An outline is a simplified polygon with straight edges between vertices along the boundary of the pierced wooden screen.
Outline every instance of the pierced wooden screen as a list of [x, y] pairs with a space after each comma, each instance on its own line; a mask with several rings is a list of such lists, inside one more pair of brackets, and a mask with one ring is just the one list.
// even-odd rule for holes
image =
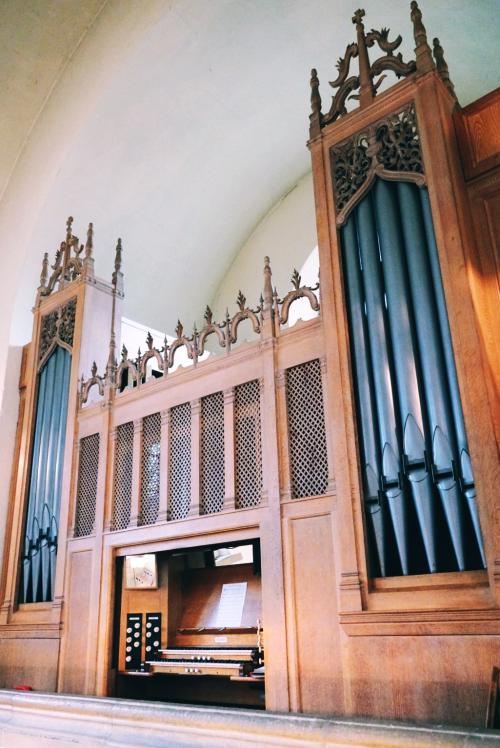
[[235, 452], [235, 484], [236, 492], [235, 503], [237, 509], [259, 505], [261, 499], [262, 489], [262, 449], [260, 403], [260, 385], [257, 379], [235, 387], [234, 420]]
[[132, 474], [133, 446], [134, 427], [132, 422], [128, 422], [117, 427], [115, 454], [115, 467], [113, 501], [113, 509], [111, 525], [111, 530], [118, 530], [127, 528], [130, 522], [131, 506]]
[[160, 460], [161, 438], [161, 413], [155, 413], [143, 419], [143, 432], [141, 462], [141, 486], [140, 509], [138, 524], [143, 525], [153, 524], [157, 520], [159, 508], [160, 488]]
[[80, 453], [78, 475], [78, 482], [74, 533], [74, 537], [82, 537], [90, 535], [94, 528], [96, 505], [99, 451], [99, 434], [97, 433], [80, 439]]
[[328, 466], [321, 371], [320, 361], [316, 359], [286, 370], [286, 389], [292, 498], [298, 498], [325, 494], [328, 482]]
[[224, 452], [224, 399], [223, 392], [217, 392], [201, 399], [201, 457], [200, 510], [202, 514], [206, 514], [218, 512], [223, 508], [225, 487]]
[[185, 403], [170, 409], [170, 444], [169, 467], [169, 496], [168, 519], [172, 520], [185, 518], [189, 510], [191, 498], [191, 403]]

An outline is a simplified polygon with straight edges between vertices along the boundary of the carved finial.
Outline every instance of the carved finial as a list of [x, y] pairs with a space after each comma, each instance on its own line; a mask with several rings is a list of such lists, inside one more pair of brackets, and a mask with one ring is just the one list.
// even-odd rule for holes
[[444, 52], [442, 47], [438, 38], [433, 38], [433, 52], [436, 63], [436, 68], [444, 84], [453, 98], [457, 101], [457, 98], [453, 84], [450, 79], [448, 66], [444, 58]]
[[40, 278], [40, 287], [45, 288], [47, 284], [48, 276], [48, 268], [49, 266], [48, 253], [45, 251], [42, 263], [42, 268]]
[[266, 310], [271, 309], [272, 305], [272, 284], [271, 280], [272, 276], [272, 272], [270, 264], [270, 259], [267, 255], [264, 259], [264, 282], [263, 295], [264, 309]]
[[124, 362], [127, 360], [128, 356], [128, 351], [124, 343], [122, 346], [121, 353], [122, 361]]
[[321, 129], [322, 111], [321, 113], [322, 106], [322, 102], [319, 90], [319, 80], [317, 75], [317, 71], [314, 67], [311, 71], [310, 85], [311, 89], [311, 95], [310, 99], [311, 103], [311, 113], [309, 117], [310, 121], [310, 134], [311, 138], [319, 134]]
[[293, 286], [297, 291], [300, 287], [301, 283], [301, 276], [296, 268], [294, 268], [293, 273], [291, 277], [291, 281]]
[[153, 346], [153, 338], [150, 332], [151, 331], [148, 331], [146, 339], [146, 342], [148, 350], [151, 350]]
[[246, 302], [246, 298], [243, 294], [241, 290], [239, 290], [236, 302], [241, 311], [245, 309]]
[[179, 319], [178, 321], [175, 330], [177, 338], [181, 338], [183, 335], [183, 326]]
[[112, 275], [112, 285], [116, 288], [118, 284], [118, 275], [121, 271], [122, 259], [122, 247], [121, 238], [118, 238], [115, 251], [114, 271]]
[[72, 238], [72, 226], [73, 220], [74, 220], [72, 216], [69, 216], [66, 223], [66, 242], [69, 246], [70, 245]]
[[212, 311], [208, 305], [207, 305], [205, 310], [204, 317], [205, 320], [208, 325], [212, 324], [213, 315]]
[[92, 256], [93, 246], [93, 224], [92, 222], [88, 224], [87, 236], [87, 240], [85, 246], [85, 258], [89, 260]]
[[411, 5], [411, 20], [413, 24], [413, 28], [415, 44], [416, 64], [418, 72], [423, 73], [429, 72], [430, 70], [434, 69], [434, 65], [430, 48], [427, 39], [426, 29], [422, 21], [422, 14], [416, 0], [412, 0]]
[[373, 100], [374, 96], [374, 91], [365, 35], [362, 19], [365, 15], [364, 9], [357, 9], [352, 18], [352, 22], [356, 25], [357, 37], [357, 49], [359, 60], [359, 81], [360, 87], [359, 98], [360, 106], [363, 107], [370, 104]]
[[363, 9], [359, 9], [354, 12], [352, 19], [352, 23], [356, 25], [357, 27], [360, 26], [362, 30], [364, 27], [362, 21], [365, 15], [365, 10]]
[[97, 365], [95, 360], [94, 360], [92, 365], [91, 372], [92, 378], [95, 378], [97, 374]]
[[163, 346], [163, 352], [166, 352], [168, 347], [168, 342], [167, 337], [168, 336], [164, 335]]
[[122, 245], [121, 238], [118, 238], [115, 253], [115, 259], [114, 268], [116, 273], [120, 272], [122, 263]]

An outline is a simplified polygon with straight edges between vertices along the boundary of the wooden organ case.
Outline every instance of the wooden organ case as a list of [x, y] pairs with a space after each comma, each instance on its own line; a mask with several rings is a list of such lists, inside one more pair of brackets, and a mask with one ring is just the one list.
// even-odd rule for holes
[[[111, 284], [94, 277], [92, 225], [84, 247], [68, 228], [50, 273], [46, 255], [34, 314], [34, 333], [24, 361], [0, 612], [0, 686], [24, 682], [43, 690], [263, 707], [261, 660], [265, 635], [265, 708], [269, 709], [482, 725], [491, 671], [500, 660], [500, 566], [498, 350], [499, 200], [498, 91], [463, 110], [458, 106], [439, 39], [430, 48], [417, 2], [410, 4], [416, 59], [404, 61], [388, 29], [365, 31], [362, 10], [353, 15], [356, 38], [339, 61], [331, 107], [323, 112], [318, 73], [312, 70], [310, 136], [321, 282], [308, 286], [294, 269], [289, 290], [274, 289], [270, 258], [264, 258], [262, 297], [254, 304], [240, 290], [234, 311], [218, 321], [207, 306], [201, 326], [190, 334], [179, 321], [173, 337], [158, 342], [149, 334], [136, 357], [119, 340], [122, 246], [119, 240]], [[70, 356], [66, 429], [58, 422], [58, 445], [64, 444], [60, 505], [47, 508], [31, 479], [45, 459], [37, 429], [37, 412], [46, 413], [41, 384], [46, 352], [60, 342]], [[219, 619], [224, 585], [245, 585], [245, 599], [236, 624]], [[213, 559], [219, 549], [253, 546], [253, 562], [218, 566]], [[136, 587], [127, 583], [127, 562], [148, 557]], [[381, 89], [384, 74], [395, 73], [401, 81]], [[300, 321], [293, 319], [298, 302], [308, 309]], [[241, 323], [251, 329], [252, 340], [242, 342]], [[75, 298], [75, 319], [63, 310]], [[188, 365], [176, 368], [181, 350]]]

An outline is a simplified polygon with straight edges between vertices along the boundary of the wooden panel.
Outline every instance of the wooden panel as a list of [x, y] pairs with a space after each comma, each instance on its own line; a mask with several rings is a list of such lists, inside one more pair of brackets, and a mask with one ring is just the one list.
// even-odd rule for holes
[[459, 111], [454, 116], [466, 179], [471, 179], [500, 164], [500, 87], [485, 96]]
[[445, 637], [388, 637], [351, 638], [348, 643], [349, 657], [349, 671], [353, 714], [368, 715], [377, 714], [380, 718], [418, 720], [473, 725], [484, 724], [492, 666], [500, 662], [500, 637], [463, 636]]
[[292, 611], [293, 619], [291, 626], [294, 641], [292, 647], [295, 651], [298, 702], [296, 706], [299, 711], [322, 713], [343, 712], [343, 689], [341, 673], [341, 663], [331, 519], [329, 514], [315, 516], [295, 517], [288, 521], [288, 557], [286, 565], [287, 587], [289, 597], [287, 610]]
[[475, 245], [471, 249], [471, 284], [475, 308], [482, 345], [482, 352], [488, 390], [497, 443], [500, 446], [500, 395], [498, 379], [500, 368], [500, 337], [498, 333], [500, 326], [500, 169], [496, 169], [470, 185], [468, 190], [473, 222]]
[[122, 597], [121, 602], [119, 647], [118, 663], [120, 672], [125, 669], [125, 637], [127, 613], [140, 613], [143, 617], [143, 624], [141, 646], [142, 655], [144, 660], [146, 612], [161, 612], [162, 616], [161, 635], [161, 646], [167, 646], [167, 607], [168, 585], [166, 560], [157, 556], [158, 562], [158, 589], [125, 589], [126, 575], [123, 575]]
[[262, 617], [261, 598], [261, 584], [260, 577], [253, 574], [252, 564], [241, 564], [232, 566], [224, 566], [206, 569], [199, 569], [187, 572], [183, 576], [183, 610], [179, 628], [186, 628], [213, 627], [216, 622], [219, 602], [223, 584], [242, 582], [247, 582], [247, 592], [242, 616], [241, 627], [256, 626], [258, 618]]
[[71, 554], [69, 566], [69, 588], [71, 592], [68, 602], [68, 611], [67, 615], [64, 666], [62, 678], [62, 690], [67, 693], [85, 693], [88, 649], [89, 622], [90, 614], [89, 608], [91, 604], [90, 595], [90, 582], [92, 566], [92, 550]]
[[55, 691], [57, 680], [57, 666], [59, 646], [59, 639], [32, 638], [10, 639], [0, 640], [0, 688], [12, 688], [18, 685], [31, 685], [35, 690], [46, 691]]

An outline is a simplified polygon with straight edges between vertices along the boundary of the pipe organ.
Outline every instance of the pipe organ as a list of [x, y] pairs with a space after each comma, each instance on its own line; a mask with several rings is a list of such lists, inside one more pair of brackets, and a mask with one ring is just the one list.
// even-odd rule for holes
[[[324, 112], [317, 70], [311, 72], [310, 148], [315, 192], [321, 285], [306, 286], [295, 269], [289, 290], [273, 288], [270, 258], [264, 260], [262, 294], [253, 304], [239, 291], [234, 311], [217, 321], [207, 305], [202, 324], [189, 333], [179, 320], [173, 340], [157, 346], [150, 334], [135, 358], [119, 338], [123, 284], [121, 239], [118, 243], [111, 283], [95, 277], [93, 225], [84, 246], [73, 233], [72, 218], [51, 269], [45, 254], [35, 308], [32, 342], [25, 348], [0, 612], [3, 687], [23, 682], [45, 690], [298, 711], [482, 724], [491, 670], [500, 654], [498, 399], [499, 350], [493, 331], [500, 327], [497, 287], [500, 228], [496, 219], [500, 190], [499, 91], [460, 110], [438, 38], [430, 48], [418, 3], [412, 1], [410, 14], [416, 58], [405, 62], [388, 29], [366, 31], [361, 9], [352, 16], [356, 37], [338, 63], [330, 109]], [[292, 325], [288, 313], [298, 299], [305, 299], [316, 316]], [[241, 322], [252, 328], [252, 340], [241, 341]], [[391, 72], [399, 78], [393, 86], [380, 85]], [[181, 350], [190, 365], [177, 367]], [[241, 548], [253, 548], [250, 562]]]

